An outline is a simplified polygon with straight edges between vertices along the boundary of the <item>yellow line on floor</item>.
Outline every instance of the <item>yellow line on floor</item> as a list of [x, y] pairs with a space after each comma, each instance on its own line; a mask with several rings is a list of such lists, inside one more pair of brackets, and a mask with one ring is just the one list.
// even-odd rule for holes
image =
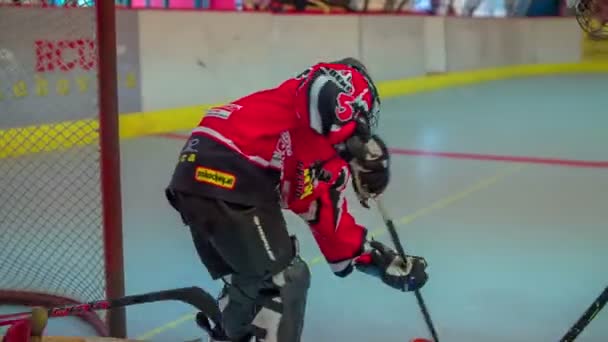
[[137, 337], [136, 340], [147, 340], [166, 331], [173, 329], [185, 322], [190, 321], [195, 319], [196, 312], [190, 314], [184, 315], [175, 320], [153, 329]]
[[[438, 210], [442, 209], [475, 193], [497, 183], [506, 177], [519, 171], [526, 166], [523, 165], [516, 165], [499, 169], [494, 175], [480, 180], [471, 186], [460, 192], [440, 199], [428, 206], [420, 209], [408, 215], [402, 217], [394, 221], [398, 228], [410, 224], [416, 220], [429, 215]], [[162, 333], [175, 328], [183, 323], [194, 319], [196, 313], [191, 313], [153, 329], [137, 337], [136, 340], [147, 340]], [[372, 237], [378, 237], [386, 232], [386, 228], [382, 227], [371, 231]], [[311, 267], [324, 261], [323, 256], [319, 255], [308, 262]]]

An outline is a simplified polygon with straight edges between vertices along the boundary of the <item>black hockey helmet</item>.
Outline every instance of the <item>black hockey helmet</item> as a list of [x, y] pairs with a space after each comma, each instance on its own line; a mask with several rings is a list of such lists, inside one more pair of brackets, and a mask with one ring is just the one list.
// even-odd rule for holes
[[372, 107], [366, 115], [369, 125], [371, 132], [375, 131], [378, 125], [379, 120], [380, 108], [381, 103], [379, 93], [367, 69], [362, 62], [355, 58], [351, 57], [347, 57], [330, 63], [333, 64], [340, 64], [347, 65], [358, 71], [363, 75], [367, 82], [371, 93], [372, 99]]

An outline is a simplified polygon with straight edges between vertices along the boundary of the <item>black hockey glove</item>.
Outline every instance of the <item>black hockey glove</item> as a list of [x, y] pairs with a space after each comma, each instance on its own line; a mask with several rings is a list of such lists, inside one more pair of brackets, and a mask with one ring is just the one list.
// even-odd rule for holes
[[383, 193], [387, 188], [390, 178], [390, 158], [388, 150], [384, 142], [376, 135], [372, 135], [368, 140], [356, 135], [349, 139], [346, 143], [346, 148], [352, 156], [352, 158], [349, 163], [353, 177], [353, 186], [359, 200], [364, 207], [369, 208], [367, 202], [370, 198], [374, 198]]
[[378, 277], [386, 284], [396, 289], [404, 291], [414, 291], [424, 286], [428, 278], [426, 271], [427, 264], [425, 258], [414, 256], [406, 256], [405, 261], [394, 251], [388, 247], [377, 241], [373, 240], [369, 242], [370, 249], [356, 259], [354, 265], [360, 271]]

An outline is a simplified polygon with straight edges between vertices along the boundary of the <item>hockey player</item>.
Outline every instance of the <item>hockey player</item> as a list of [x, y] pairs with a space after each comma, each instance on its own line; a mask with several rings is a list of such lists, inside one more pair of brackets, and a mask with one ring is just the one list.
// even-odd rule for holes
[[289, 209], [307, 222], [318, 245], [333, 272], [340, 277], [345, 277], [355, 269], [377, 276], [390, 287], [406, 291], [418, 290], [427, 280], [425, 259], [409, 255], [404, 261], [390, 248], [366, 236], [366, 228], [358, 224], [349, 212], [344, 190], [352, 183], [361, 203], [366, 207], [368, 200], [382, 193], [389, 183], [389, 155], [383, 140], [372, 133], [377, 124], [380, 102], [377, 90], [365, 67], [353, 57], [334, 62], [315, 64], [299, 75], [283, 82], [275, 88], [257, 92], [227, 104], [208, 110], [182, 149], [172, 178], [166, 192], [169, 201], [189, 227], [198, 255], [213, 279], [223, 278], [225, 285], [218, 301], [222, 314], [222, 328], [228, 341], [298, 342], [301, 336], [310, 277], [308, 265], [299, 257], [296, 238], [289, 235], [281, 209]]

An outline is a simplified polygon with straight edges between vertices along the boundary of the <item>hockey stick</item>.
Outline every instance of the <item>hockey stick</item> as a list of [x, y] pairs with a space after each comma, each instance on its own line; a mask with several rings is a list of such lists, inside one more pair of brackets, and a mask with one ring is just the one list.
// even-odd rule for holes
[[[109, 310], [115, 308], [147, 303], [163, 301], [180, 301], [188, 304], [196, 308], [215, 324], [219, 328], [221, 321], [221, 313], [214, 298], [210, 294], [198, 287], [186, 287], [181, 288], [127, 296], [114, 299], [94, 301], [81, 304], [70, 305], [47, 308], [47, 317], [62, 317], [76, 315], [86, 312], [91, 312], [99, 310]], [[0, 315], [0, 321], [6, 320], [10, 322], [22, 319], [26, 319], [32, 316], [32, 312], [24, 312], [20, 313], [5, 315]], [[209, 324], [199, 324], [204, 322], [200, 322], [197, 318], [197, 323], [212, 336], [215, 332], [210, 330], [211, 328]]]
[[[395, 226], [392, 220], [389, 216], [380, 199], [381, 198], [377, 198], [376, 203], [385, 224], [390, 235], [392, 241], [399, 255], [405, 260], [406, 256], [403, 247], [397, 234]], [[439, 342], [438, 336], [426, 305], [419, 290], [416, 290], [415, 293], [416, 298], [421, 311], [424, 317], [425, 322], [434, 342]]]
[[561, 339], [560, 342], [571, 342], [575, 340], [578, 336], [602, 309], [608, 301], [608, 285], [603, 291], [596, 299], [587, 309], [579, 319], [567, 332]]

